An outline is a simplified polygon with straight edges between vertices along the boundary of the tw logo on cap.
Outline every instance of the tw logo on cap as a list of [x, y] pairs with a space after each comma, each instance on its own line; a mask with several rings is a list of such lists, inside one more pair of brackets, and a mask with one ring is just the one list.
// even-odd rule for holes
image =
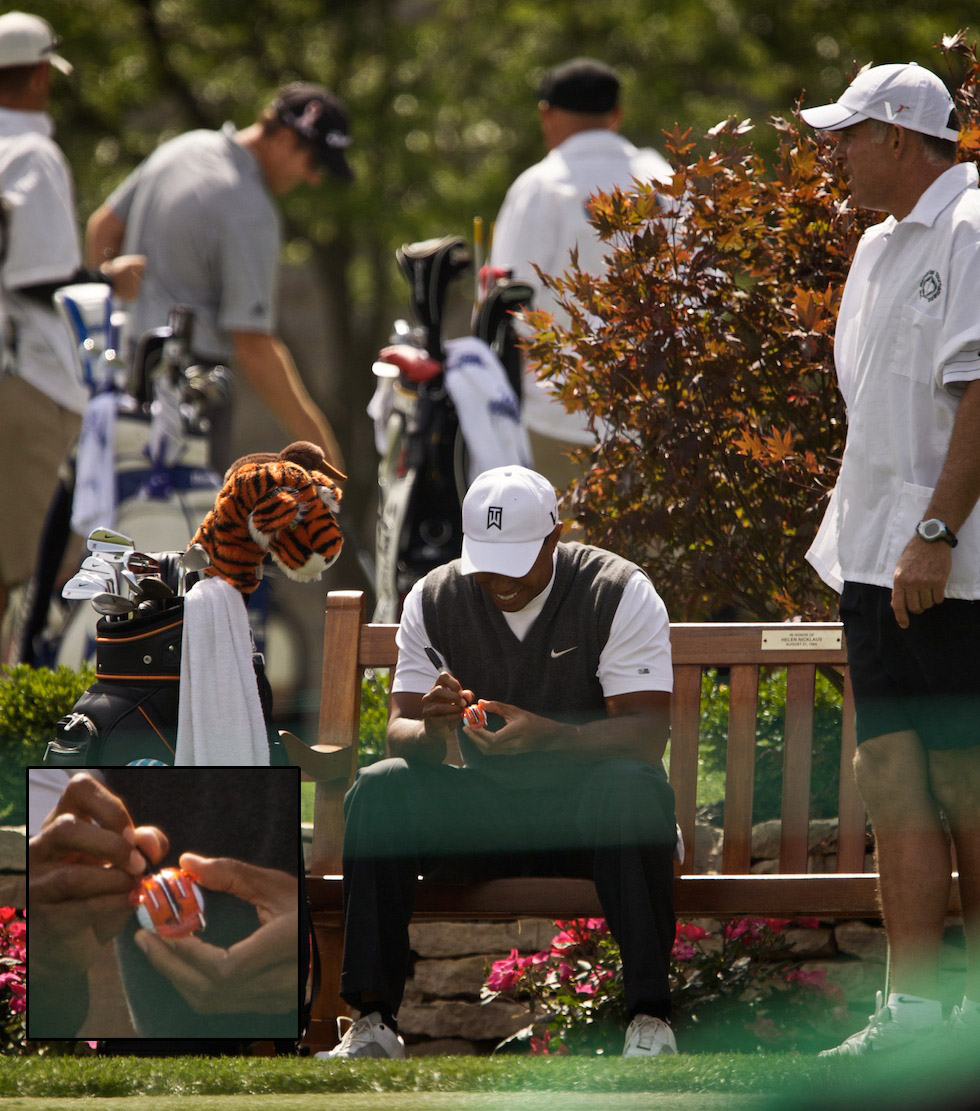
[[502, 531], [502, 507], [498, 506], [488, 506], [487, 529], [496, 528]]

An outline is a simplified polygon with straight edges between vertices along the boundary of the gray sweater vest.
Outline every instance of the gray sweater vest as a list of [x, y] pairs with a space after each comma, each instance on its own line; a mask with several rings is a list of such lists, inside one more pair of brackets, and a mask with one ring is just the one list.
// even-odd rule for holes
[[[471, 576], [461, 576], [457, 560], [427, 574], [422, 595], [423, 618], [430, 642], [463, 687], [473, 690], [477, 698], [505, 702], [542, 716], [567, 722], [596, 720], [605, 716], [604, 699], [596, 670], [626, 583], [638, 567], [622, 558], [599, 548], [574, 543], [558, 545], [555, 583], [543, 609], [522, 642], [516, 638], [500, 612]], [[556, 753], [533, 753], [503, 758], [484, 757], [460, 730], [460, 747], [465, 763], [511, 786], [537, 788], [555, 769]], [[499, 727], [502, 721], [491, 719], [490, 728]]]

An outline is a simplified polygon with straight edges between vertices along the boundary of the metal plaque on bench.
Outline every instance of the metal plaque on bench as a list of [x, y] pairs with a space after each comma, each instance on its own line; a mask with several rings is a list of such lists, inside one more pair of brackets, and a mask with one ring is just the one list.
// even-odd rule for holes
[[781, 650], [819, 651], [838, 650], [842, 647], [842, 629], [817, 629], [790, 625], [783, 629], [762, 631], [762, 650]]

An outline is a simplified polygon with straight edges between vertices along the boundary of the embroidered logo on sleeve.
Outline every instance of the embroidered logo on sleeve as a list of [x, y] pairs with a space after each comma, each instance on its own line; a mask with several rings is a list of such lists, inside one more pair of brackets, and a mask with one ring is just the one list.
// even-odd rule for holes
[[931, 302], [938, 298], [942, 291], [942, 283], [939, 273], [931, 269], [924, 274], [919, 283], [919, 296], [929, 302]]

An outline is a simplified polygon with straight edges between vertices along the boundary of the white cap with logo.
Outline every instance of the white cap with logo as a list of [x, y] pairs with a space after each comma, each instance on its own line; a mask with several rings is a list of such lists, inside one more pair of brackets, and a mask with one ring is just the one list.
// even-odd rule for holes
[[468, 490], [462, 505], [463, 533], [461, 573], [465, 575], [482, 572], [520, 578], [529, 572], [541, 550], [542, 544], [558, 524], [557, 498], [551, 483], [538, 473], [522, 466], [513, 465], [494, 468], [481, 473]]
[[63, 73], [72, 74], [72, 66], [63, 58], [54, 52], [61, 41], [48, 22], [39, 17], [19, 11], [12, 11], [0, 16], [0, 68], [49, 62]]
[[806, 123], [818, 130], [839, 130], [870, 118], [907, 128], [921, 133], [955, 142], [959, 133], [948, 126], [949, 115], [954, 106], [953, 99], [941, 80], [929, 70], [912, 63], [882, 65], [863, 69], [836, 102], [803, 110], [800, 115]]

